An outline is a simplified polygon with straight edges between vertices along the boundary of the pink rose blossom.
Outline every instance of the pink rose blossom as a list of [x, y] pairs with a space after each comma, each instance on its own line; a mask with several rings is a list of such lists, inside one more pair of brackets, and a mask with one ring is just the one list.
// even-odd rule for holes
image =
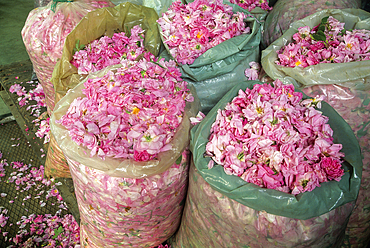
[[344, 173], [344, 171], [341, 167], [341, 165], [339, 161], [334, 159], [330, 157], [328, 157], [321, 160], [321, 168], [326, 172], [328, 180], [333, 180], [340, 181], [340, 180]]

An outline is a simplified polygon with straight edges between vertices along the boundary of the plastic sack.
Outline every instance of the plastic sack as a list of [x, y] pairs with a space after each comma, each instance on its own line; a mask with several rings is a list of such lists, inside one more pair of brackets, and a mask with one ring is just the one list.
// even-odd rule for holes
[[[76, 45], [76, 41], [80, 39], [80, 44], [87, 44], [104, 35], [112, 35], [120, 30], [127, 32], [135, 25], [140, 25], [146, 32], [144, 43], [146, 48], [154, 54], [157, 54], [160, 46], [160, 40], [155, 21], [158, 17], [152, 9], [128, 3], [114, 8], [98, 9], [87, 14], [75, 28], [66, 38], [65, 46], [60, 61], [56, 64], [51, 81], [54, 86], [55, 92], [55, 102], [59, 101], [66, 93], [70, 89], [77, 85], [85, 76], [78, 75], [77, 68], [73, 66], [70, 62], [73, 56], [73, 50]], [[55, 146], [49, 146], [45, 168], [48, 176], [70, 177], [67, 162], [60, 159], [64, 156], [55, 142]], [[47, 163], [52, 161], [56, 161], [53, 163]]]
[[299, 27], [306, 26], [314, 27], [320, 23], [322, 18], [328, 16], [332, 16], [339, 21], [345, 24], [345, 29], [370, 29], [370, 13], [359, 9], [346, 9], [342, 10], [336, 9], [329, 9], [320, 11], [301, 20], [294, 22], [290, 28], [283, 35], [264, 50], [262, 52], [261, 65], [269, 76], [274, 79], [278, 78], [282, 81], [289, 82], [292, 78], [305, 85], [325, 84], [329, 82], [335, 84], [341, 85], [343, 83], [353, 82], [355, 84], [365, 82], [366, 78], [370, 78], [370, 61], [356, 61], [348, 63], [331, 63], [314, 65], [304, 68], [297, 67], [291, 68], [280, 66], [275, 63], [277, 59], [277, 51], [285, 45], [291, 42], [293, 34], [297, 32]]
[[188, 102], [185, 108], [183, 119], [171, 141], [172, 149], [164, 152], [159, 153], [157, 159], [148, 162], [130, 160], [130, 159], [123, 160], [107, 157], [103, 160], [96, 156], [92, 157], [89, 156], [90, 152], [87, 148], [77, 145], [70, 137], [67, 129], [60, 124], [55, 123], [55, 120], [59, 120], [67, 111], [74, 99], [86, 96], [81, 92], [84, 87], [84, 83], [87, 79], [101, 77], [111, 70], [113, 71], [122, 65], [113, 65], [95, 73], [89, 74], [83, 81], [70, 91], [58, 102], [50, 120], [50, 125], [51, 131], [55, 138], [64, 155], [70, 159], [95, 169], [100, 170], [110, 176], [130, 178], [141, 178], [162, 173], [175, 163], [182, 151], [188, 146], [190, 134], [189, 132], [192, 126], [189, 119], [196, 116], [199, 111], [199, 103], [194, 88], [188, 85], [194, 98], [194, 102]]
[[264, 211], [257, 211], [234, 200], [224, 195], [213, 188], [202, 177], [197, 171], [193, 163], [190, 167], [188, 193], [180, 228], [174, 237], [170, 239], [171, 247], [200, 247], [204, 248], [225, 247], [251, 247], [255, 248], [276, 247], [338, 247], [343, 240], [345, 227], [354, 204], [353, 201], [319, 216], [306, 220], [302, 220], [270, 214]]
[[370, 240], [370, 214], [368, 210], [370, 206], [370, 197], [369, 193], [370, 187], [370, 132], [369, 125], [370, 109], [369, 105], [370, 91], [370, 61], [362, 61], [338, 64], [333, 63], [329, 64], [321, 64], [307, 67], [303, 69], [299, 68], [285, 68], [281, 66], [277, 66], [274, 62], [277, 58], [276, 52], [279, 48], [287, 43], [292, 35], [296, 32], [298, 27], [307, 25], [312, 27], [318, 24], [322, 17], [332, 15], [341, 21], [346, 23], [345, 28], [352, 29], [370, 29], [370, 13], [360, 10], [349, 10], [323, 10], [292, 24], [292, 26], [282, 37], [277, 40], [262, 52], [262, 66], [270, 77], [288, 82], [297, 82], [304, 92], [311, 96], [322, 95], [326, 96], [326, 101], [339, 113], [351, 127], [359, 142], [363, 158], [363, 172], [361, 185], [355, 209], [352, 214], [346, 231], [347, 241], [354, 247], [366, 247]]
[[179, 155], [179, 160], [163, 173], [139, 179], [133, 179], [109, 176], [105, 173], [67, 158], [71, 171], [81, 218], [80, 233], [81, 247], [152, 247], [160, 245], [175, 233], [179, 226], [186, 196], [188, 180], [189, 159], [190, 155], [187, 149]]
[[[215, 77], [230, 72], [243, 60], [250, 57], [253, 57], [252, 61], [257, 61], [259, 54], [259, 46], [261, 39], [261, 30], [262, 28], [260, 20], [264, 17], [257, 18], [253, 16], [253, 13], [246, 10], [235, 4], [232, 4], [225, 0], [223, 3], [233, 7], [233, 13], [242, 12], [252, 16], [246, 19], [247, 26], [251, 29], [250, 33], [239, 35], [227, 40], [208, 50], [200, 56], [191, 64], [179, 64], [183, 75], [182, 78], [190, 79], [194, 81], [199, 81]], [[168, 53], [170, 50], [166, 43], [164, 45]], [[162, 42], [164, 37], [161, 34]]]
[[144, 45], [145, 49], [149, 51], [156, 56], [158, 55], [161, 42], [156, 22], [158, 16], [153, 9], [127, 2], [112, 8], [99, 9], [95, 11], [88, 13], [75, 28], [66, 38], [65, 46], [62, 53], [61, 60], [57, 63], [53, 72], [52, 83], [54, 84], [56, 100], [60, 100], [68, 90], [73, 88], [84, 79], [87, 75], [79, 75], [76, 67], [69, 62], [72, 60], [77, 40], [82, 45], [86, 45], [103, 36], [107, 36], [112, 37], [114, 33], [125, 32], [127, 35], [133, 26], [139, 25], [145, 31]]
[[[244, 73], [245, 69], [250, 67], [248, 63], [254, 61], [254, 56], [245, 59], [238, 64], [231, 72], [221, 75], [217, 77], [204, 80], [200, 81], [195, 81], [185, 78], [184, 80], [191, 84], [196, 88], [197, 94], [200, 100], [202, 112], [206, 114], [211, 110], [224, 95], [227, 92], [238, 82], [244, 81], [247, 82], [248, 80]], [[165, 50], [160, 55], [161, 57], [167, 59], [165, 60], [173, 59], [171, 55]]]
[[[176, 240], [183, 240], [182, 235], [187, 236], [186, 242], [205, 242], [200, 245], [196, 243], [182, 243], [182, 247], [207, 247], [208, 242], [221, 242], [211, 247], [249, 247], [262, 247], [279, 246], [286, 247], [288, 242], [290, 247], [306, 244], [310, 247], [315, 244], [319, 247], [332, 247], [328, 242], [333, 242], [340, 236], [340, 230], [345, 229], [345, 219], [349, 217], [353, 204], [357, 197], [361, 180], [362, 163], [359, 145], [350, 127], [335, 111], [331, 106], [323, 102], [321, 110], [325, 116], [330, 117], [328, 122], [334, 133], [334, 143], [339, 143], [343, 145], [342, 151], [345, 155], [343, 165], [345, 173], [340, 181], [332, 181], [323, 183], [312, 191], [303, 193], [296, 196], [271, 189], [261, 188], [253, 184], [248, 183], [236, 176], [226, 174], [222, 166], [216, 164], [212, 169], [208, 169], [208, 164], [211, 158], [204, 156], [209, 137], [211, 127], [216, 117], [218, 109], [223, 109], [238, 93], [239, 89], [252, 88], [254, 84], [262, 82], [256, 81], [251, 81], [240, 83], [231, 89], [197, 126], [192, 129], [190, 148], [193, 155], [194, 165], [201, 177], [197, 181], [195, 178], [196, 187], [195, 191], [203, 191], [203, 196], [199, 197], [201, 204], [196, 200], [197, 196], [192, 199], [192, 195], [201, 193], [191, 191], [193, 183], [190, 179], [189, 202], [186, 206], [183, 220]], [[211, 220], [209, 216], [215, 212], [220, 214], [220, 209], [231, 216], [216, 216], [213, 220], [218, 221], [221, 225], [215, 234], [208, 226], [213, 224], [205, 221], [201, 224], [195, 225], [191, 221], [196, 219]], [[267, 230], [259, 226], [257, 212], [271, 221], [276, 227]], [[240, 230], [246, 230], [242, 235], [235, 230], [236, 223], [226, 223], [228, 218], [234, 221], [244, 221]], [[304, 226], [299, 238], [297, 241], [297, 224], [287, 224], [287, 217], [293, 222]], [[214, 192], [204, 190], [205, 186], [200, 180], [202, 177], [210, 186]], [[326, 233], [319, 232], [315, 233], [317, 223], [326, 228]], [[246, 217], [242, 217], [244, 213], [248, 213], [247, 208], [253, 209], [253, 215]], [[337, 219], [341, 219], [341, 228], [336, 225]], [[233, 201], [231, 206], [238, 205], [234, 208], [228, 207], [231, 201]], [[331, 216], [325, 223], [321, 218], [325, 219]], [[313, 234], [308, 242], [309, 233]], [[232, 231], [224, 232], [232, 227]], [[272, 240], [271, 235], [277, 238]], [[194, 235], [194, 240], [189, 234]], [[255, 228], [260, 231], [256, 233]], [[278, 234], [272, 233], [276, 230]], [[219, 194], [213, 197], [215, 193]], [[336, 230], [331, 232], [332, 228]]]
[[194, 102], [187, 103], [182, 121], [171, 142], [172, 149], [158, 154], [157, 160], [142, 162], [136, 162], [132, 160], [116, 159], [107, 157], [103, 160], [96, 156], [90, 157], [88, 149], [77, 145], [70, 137], [66, 128], [54, 122], [65, 114], [69, 107], [71, 102], [78, 97], [83, 97], [82, 89], [86, 80], [104, 75], [109, 71], [120, 67], [122, 65], [114, 65], [90, 75], [73, 89], [68, 92], [57, 104], [53, 112], [50, 123], [51, 131], [68, 161], [73, 179], [81, 217], [81, 245], [92, 247], [116, 247], [120, 245], [127, 247], [152, 247], [160, 244], [170, 237], [178, 227], [181, 218], [182, 204], [186, 193], [188, 170], [188, 155], [186, 151], [190, 140], [190, 117], [194, 117], [198, 113], [199, 103], [196, 99], [196, 95], [193, 91]]
[[116, 5], [118, 5], [122, 3], [130, 2], [135, 4], [140, 5], [154, 9], [158, 15], [159, 16], [161, 16], [161, 14], [167, 11], [169, 7], [175, 0], [113, 0], [112, 2]]
[[54, 88], [51, 79], [54, 67], [61, 57], [64, 44], [66, 37], [74, 28], [77, 24], [88, 12], [101, 7], [114, 6], [110, 1], [84, 0], [79, 0], [67, 2], [61, 2], [54, 0], [44, 7], [37, 8], [31, 11], [28, 16], [24, 26], [21, 32], [22, 38], [37, 77], [44, 90], [48, 114], [50, 115], [55, 105], [54, 92]]
[[271, 43], [283, 35], [284, 32], [289, 29], [291, 24], [296, 21], [300, 20], [316, 12], [326, 9], [341, 9], [352, 8], [356, 9], [360, 8], [361, 4], [361, 0], [294, 0], [278, 0], [274, 6], [273, 10], [267, 15], [266, 20], [264, 24], [264, 30], [263, 34], [262, 43], [265, 47], [269, 46]]
[[326, 84], [322, 85], [316, 85], [308, 86], [302, 90], [303, 92], [312, 97], [316, 97], [318, 95], [324, 95], [326, 100], [346, 121], [350, 125], [358, 140], [363, 154], [363, 166], [361, 186], [355, 209], [351, 215], [346, 231], [346, 237], [345, 244], [349, 247], [367, 247], [370, 241], [370, 215], [367, 209], [370, 209], [370, 197], [369, 193], [370, 189], [370, 136], [369, 123], [370, 117], [370, 107], [369, 103], [370, 99], [370, 89], [365, 90], [350, 86], [348, 87], [339, 86], [334, 84]]
[[46, 6], [51, 0], [34, 0], [34, 6], [35, 8], [40, 7]]
[[[259, 21], [263, 22], [264, 21], [266, 17], [268, 12], [259, 7], [255, 7], [251, 12], [252, 15], [256, 17]], [[187, 4], [195, 1], [193, 0], [183, 0], [182, 2], [186, 3]], [[269, 3], [269, 6], [273, 6], [273, 4], [271, 5], [270, 3], [274, 1], [272, 1], [266, 0], [267, 3]], [[227, 0], [223, 2], [226, 3], [231, 4], [233, 3], [229, 3], [231, 2]]]
[[[251, 17], [246, 20], [251, 29], [250, 33], [237, 36], [225, 41], [218, 45], [208, 50], [189, 65], [185, 64], [179, 65], [182, 73], [182, 78], [188, 82], [193, 84], [197, 91], [202, 107], [202, 112], [207, 113], [218, 101], [229, 90], [234, 86], [236, 81], [244, 80], [247, 81], [247, 79], [244, 75], [244, 70], [249, 67], [249, 63], [253, 61], [259, 61], [260, 57], [260, 52], [259, 47], [261, 39], [261, 33], [262, 27], [260, 22], [266, 15], [266, 11], [256, 8], [255, 12], [260, 14], [257, 19]], [[233, 6], [233, 12], [240, 12], [249, 13], [248, 11], [225, 0], [224, 3]], [[173, 59], [169, 52], [168, 46], [164, 44], [166, 50], [161, 53], [161, 57]], [[252, 10], [252, 15], [255, 15]]]
[[51, 133], [50, 136], [50, 140], [48, 145], [48, 149], [45, 163], [44, 174], [47, 178], [55, 177], [66, 178], [71, 178], [71, 176], [68, 164], [65, 158], [63, 153], [57, 143], [53, 135]]

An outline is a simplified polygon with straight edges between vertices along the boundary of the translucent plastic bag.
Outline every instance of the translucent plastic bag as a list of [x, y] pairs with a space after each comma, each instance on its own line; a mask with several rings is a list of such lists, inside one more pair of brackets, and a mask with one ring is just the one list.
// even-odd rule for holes
[[203, 178], [197, 171], [193, 163], [190, 167], [189, 178], [189, 188], [183, 215], [179, 231], [176, 234], [170, 241], [172, 247], [176, 248], [181, 247], [200, 247], [204, 248], [225, 247], [251, 247], [255, 248], [276, 247], [339, 247], [344, 237], [344, 231], [350, 214], [354, 206], [354, 202], [350, 202], [327, 213], [306, 220], [302, 220], [270, 214], [264, 211], [258, 211], [242, 204], [224, 195], [213, 188]]
[[154, 9], [158, 15], [159, 16], [161, 16], [161, 14], [168, 10], [169, 6], [176, 0], [113, 0], [112, 2], [117, 5], [121, 4], [122, 3], [130, 2], [135, 4], [140, 5]]
[[[262, 29], [261, 22], [265, 17], [267, 12], [259, 8], [256, 9], [250, 13], [246, 10], [225, 0], [224, 3], [233, 6], [233, 12], [242, 12], [254, 15], [255, 17], [247, 18], [246, 22], [251, 29], [250, 33], [237, 36], [225, 41], [218, 45], [208, 50], [194, 61], [192, 64], [179, 64], [182, 74], [182, 78], [194, 85], [201, 102], [202, 108], [202, 112], [207, 113], [218, 101], [224, 94], [234, 86], [236, 81], [244, 80], [247, 81], [247, 79], [244, 75], [244, 70], [249, 67], [249, 63], [253, 61], [259, 61], [260, 57], [260, 52], [259, 47], [261, 39], [261, 31]], [[166, 50], [160, 54], [163, 57], [173, 58], [169, 53], [168, 45], [164, 44]]]
[[182, 208], [187, 186], [189, 160], [187, 148], [190, 140], [190, 117], [194, 117], [199, 112], [199, 104], [193, 91], [195, 101], [187, 104], [182, 121], [171, 142], [172, 149], [158, 154], [157, 159], [145, 162], [137, 162], [127, 159], [116, 159], [107, 157], [103, 160], [96, 156], [90, 158], [90, 151], [72, 141], [65, 127], [54, 122], [66, 113], [72, 101], [78, 97], [83, 97], [82, 89], [86, 79], [103, 76], [109, 71], [120, 67], [120, 65], [114, 65], [90, 75], [73, 89], [68, 92], [57, 104], [50, 121], [51, 131], [68, 161], [74, 183], [77, 200], [79, 205], [81, 220], [81, 245], [88, 247], [151, 247], [159, 245], [170, 237], [178, 227], [181, 217]]
[[338, 64], [321, 64], [307, 67], [303, 69], [299, 68], [284, 68], [273, 63], [277, 59], [276, 51], [278, 50], [289, 41], [291, 36], [296, 32], [298, 27], [307, 25], [312, 27], [318, 24], [323, 16], [333, 15], [336, 19], [346, 23], [345, 29], [365, 29], [370, 30], [370, 13], [360, 10], [344, 9], [346, 10], [323, 10], [292, 24], [292, 26], [282, 37], [277, 40], [262, 52], [262, 65], [267, 74], [274, 79], [278, 78], [283, 81], [296, 83], [307, 94], [313, 97], [317, 95], [324, 95], [327, 101], [344, 119], [351, 127], [357, 138], [362, 152], [363, 164], [362, 180], [358, 198], [356, 202], [356, 206], [350, 218], [346, 232], [347, 238], [346, 242], [350, 244], [354, 247], [366, 247], [370, 240], [370, 214], [367, 210], [370, 205], [370, 197], [369, 193], [370, 185], [370, 152], [369, 147], [370, 133], [369, 124], [370, 110], [369, 106], [370, 90], [370, 61], [363, 61]]
[[311, 28], [321, 23], [322, 18], [329, 16], [333, 17], [342, 23], [345, 22], [345, 29], [365, 29], [370, 30], [370, 13], [359, 9], [346, 9], [342, 10], [338, 9], [327, 9], [315, 13], [301, 20], [294, 22], [284, 35], [275, 41], [262, 52], [261, 64], [266, 73], [274, 80], [278, 78], [283, 81], [289, 82], [293, 79], [303, 84], [307, 85], [324, 84], [328, 82], [340, 85], [343, 83], [353, 82], [355, 84], [358, 82], [364, 82], [370, 75], [370, 61], [356, 61], [348, 63], [330, 63], [314, 65], [303, 68], [298, 67], [292, 68], [281, 66], [275, 63], [278, 57], [277, 52], [280, 48], [289, 43], [292, 42], [292, 36], [297, 32], [299, 27], [308, 26]]
[[52, 81], [55, 88], [55, 96], [57, 101], [63, 97], [69, 89], [72, 89], [84, 79], [87, 75], [79, 75], [76, 67], [69, 62], [72, 60], [77, 40], [82, 45], [86, 45], [103, 36], [107, 36], [112, 37], [113, 33], [124, 32], [128, 35], [132, 27], [139, 25], [145, 31], [144, 45], [145, 49], [156, 56], [158, 55], [161, 42], [156, 22], [158, 16], [154, 10], [150, 8], [126, 2], [113, 8], [107, 8], [101, 9], [88, 13], [75, 28], [66, 38], [65, 46], [60, 61], [56, 65], [53, 72]]
[[55, 120], [59, 120], [67, 111], [74, 99], [85, 96], [82, 91], [86, 79], [101, 77], [111, 70], [113, 71], [122, 65], [113, 65], [95, 73], [89, 74], [82, 82], [72, 89], [58, 102], [50, 120], [50, 129], [65, 156], [72, 160], [98, 170], [100, 170], [111, 176], [133, 178], [139, 178], [158, 174], [162, 173], [172, 166], [189, 143], [189, 131], [191, 128], [190, 118], [196, 116], [199, 111], [199, 101], [196, 95], [195, 89], [189, 85], [191, 92], [195, 99], [193, 102], [187, 103], [182, 121], [175, 134], [171, 143], [172, 149], [164, 152], [159, 153], [157, 159], [146, 162], [130, 160], [129, 159], [123, 160], [107, 157], [103, 160], [96, 156], [90, 157], [90, 153], [89, 149], [77, 145], [71, 138], [68, 131], [63, 125], [55, 123]]
[[324, 95], [326, 100], [346, 121], [350, 125], [358, 140], [362, 151], [363, 159], [363, 165], [362, 180], [358, 198], [356, 202], [356, 206], [350, 218], [346, 231], [346, 236], [345, 244], [351, 245], [348, 247], [367, 247], [370, 241], [369, 231], [370, 225], [370, 215], [367, 211], [370, 207], [370, 200], [369, 196], [370, 186], [370, 133], [369, 129], [370, 111], [370, 105], [368, 104], [370, 100], [370, 89], [356, 89], [356, 87], [346, 87], [333, 84], [318, 84], [303, 88], [303, 92], [312, 97], [315, 97], [319, 95]]
[[274, 41], [283, 35], [284, 32], [289, 29], [290, 25], [294, 22], [302, 19], [321, 10], [326, 9], [341, 9], [352, 8], [356, 9], [361, 7], [361, 0], [313, 0], [278, 0], [275, 4], [273, 10], [267, 15], [266, 20], [264, 24], [264, 29], [262, 41], [262, 44], [266, 47]]
[[95, 169], [67, 158], [71, 171], [81, 218], [80, 233], [81, 247], [137, 247], [141, 248], [158, 246], [174, 234], [179, 226], [187, 190], [188, 180], [189, 159], [190, 153], [186, 149], [179, 157], [179, 161], [175, 163], [163, 173], [138, 179], [116, 177], [112, 177], [100, 170]]
[[[259, 46], [261, 39], [261, 22], [253, 17], [249, 17], [246, 21], [251, 30], [250, 33], [240, 35], [227, 40], [208, 50], [200, 56], [191, 64], [179, 64], [184, 79], [190, 79], [196, 82], [216, 77], [230, 72], [244, 60], [251, 57], [252, 61], [257, 61], [259, 54]], [[227, 1], [224, 1], [224, 4], [227, 4], [233, 7], [233, 12], [243, 12], [249, 14], [251, 13], [238, 6]], [[166, 44], [164, 44], [168, 54], [170, 50]], [[162, 34], [161, 37], [163, 39]]]
[[71, 178], [71, 176], [68, 164], [64, 155], [62, 151], [58, 145], [53, 135], [51, 133], [50, 136], [50, 140], [48, 145], [48, 149], [45, 164], [44, 175], [47, 177]]
[[197, 126], [192, 129], [190, 147], [193, 157], [195, 168], [191, 170], [188, 197], [183, 218], [179, 231], [175, 236], [174, 247], [290, 247], [333, 247], [344, 238], [344, 230], [359, 191], [362, 166], [359, 145], [350, 127], [328, 104], [322, 102], [321, 112], [330, 119], [328, 123], [333, 130], [334, 142], [344, 145], [341, 151], [345, 154], [344, 162], [345, 174], [339, 182], [335, 181], [323, 183], [312, 191], [303, 193], [296, 196], [271, 189], [261, 188], [253, 184], [248, 183], [236, 176], [226, 174], [222, 166], [215, 164], [214, 168], [208, 169], [210, 158], [204, 156], [209, 137], [211, 126], [216, 117], [218, 109], [223, 109], [227, 103], [235, 97], [240, 89], [250, 88], [259, 81], [251, 81], [241, 83], [231, 89]]
[[45, 94], [48, 113], [50, 116], [55, 104], [54, 93], [54, 88], [51, 82], [52, 73], [57, 61], [61, 59], [62, 51], [66, 37], [74, 28], [81, 19], [89, 12], [98, 8], [105, 7], [114, 5], [109, 1], [85, 0], [80, 0], [65, 2], [54, 0], [44, 7], [37, 8], [31, 11], [28, 16], [24, 26], [21, 32], [22, 38], [38, 79], [43, 88]]
[[[250, 67], [249, 63], [256, 60], [253, 59], [259, 58], [256, 53], [256, 56], [252, 56], [245, 59], [239, 62], [239, 63], [232, 71], [216, 77], [200, 81], [194, 81], [190, 79], [186, 78], [185, 80], [190, 83], [196, 88], [197, 94], [200, 100], [202, 112], [206, 114], [211, 110], [224, 95], [228, 91], [239, 82], [246, 81], [247, 83], [248, 79], [244, 73], [245, 69]], [[165, 60], [172, 59], [171, 55], [165, 50], [160, 55], [161, 57], [167, 59]]]
[[[154, 10], [152, 9], [128, 3], [121, 6], [110, 8], [99, 9], [88, 13], [66, 38], [65, 46], [60, 60], [56, 64], [51, 81], [54, 86], [55, 92], [55, 101], [58, 102], [66, 93], [70, 89], [77, 85], [86, 75], [78, 75], [77, 70], [70, 62], [72, 59], [74, 49], [76, 45], [76, 41], [79, 40], [81, 45], [85, 45], [96, 39], [104, 35], [108, 35], [112, 36], [114, 32], [124, 31], [128, 33], [134, 25], [139, 25], [147, 32], [144, 40], [145, 48], [154, 54], [158, 53], [160, 42], [159, 34], [155, 22], [157, 16]], [[60, 149], [56, 143], [50, 143], [45, 166], [46, 175], [57, 177], [70, 177], [68, 166]]]
[[35, 0], [34, 3], [35, 8], [40, 7], [46, 6], [51, 0]]

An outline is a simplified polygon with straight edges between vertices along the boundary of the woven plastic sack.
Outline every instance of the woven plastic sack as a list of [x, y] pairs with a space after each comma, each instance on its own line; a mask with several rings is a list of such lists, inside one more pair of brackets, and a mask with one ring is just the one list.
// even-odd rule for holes
[[[259, 47], [261, 39], [261, 33], [262, 29], [261, 22], [265, 17], [267, 12], [259, 8], [251, 13], [235, 4], [232, 4], [226, 0], [222, 3], [233, 6], [233, 12], [242, 12], [259, 17], [250, 17], [245, 20], [251, 29], [250, 33], [237, 36], [225, 41], [218, 45], [208, 50], [200, 56], [190, 65], [184, 64], [179, 64], [182, 74], [182, 78], [195, 86], [199, 99], [200, 99], [203, 113], [207, 113], [218, 101], [229, 90], [234, 86], [237, 81], [243, 80], [248, 81], [244, 74], [245, 69], [249, 67], [250, 62], [260, 60], [260, 52]], [[166, 50], [161, 53], [161, 57], [175, 59], [170, 55], [168, 46], [164, 44]]]
[[284, 68], [273, 63], [277, 58], [276, 51], [290, 40], [290, 37], [296, 32], [298, 27], [307, 25], [312, 27], [318, 24], [322, 17], [330, 15], [346, 23], [345, 29], [370, 29], [370, 13], [360, 10], [345, 10], [323, 10], [294, 23], [290, 29], [280, 38], [262, 52], [262, 65], [268, 75], [274, 79], [278, 78], [283, 81], [290, 82], [297, 82], [299, 87], [306, 93], [311, 96], [322, 95], [326, 96], [326, 101], [339, 113], [351, 127], [357, 138], [362, 152], [363, 160], [363, 169], [361, 187], [355, 209], [350, 218], [346, 232], [347, 240], [346, 242], [354, 247], [367, 247], [370, 241], [370, 214], [368, 210], [370, 206], [370, 131], [369, 127], [370, 109], [369, 103], [370, 99], [370, 61], [362, 61], [338, 64], [321, 64], [307, 67], [303, 69], [299, 68]]
[[66, 37], [74, 28], [81, 19], [89, 12], [101, 7], [114, 6], [110, 1], [85, 0], [63, 1], [52, 0], [48, 5], [32, 10], [29, 14], [21, 33], [23, 41], [37, 77], [44, 90], [48, 114], [50, 115], [55, 105], [54, 92], [54, 88], [51, 79], [54, 67], [62, 55], [62, 51]]
[[172, 149], [158, 154], [157, 159], [145, 162], [139, 162], [127, 159], [117, 159], [106, 157], [104, 161], [96, 156], [90, 157], [88, 150], [72, 141], [66, 128], [54, 122], [65, 114], [74, 99], [84, 96], [82, 90], [86, 79], [100, 77], [110, 71], [120, 67], [120, 65], [114, 65], [92, 74], [71, 90], [58, 102], [50, 120], [51, 131], [68, 161], [74, 183], [77, 200], [79, 205], [81, 222], [81, 244], [85, 247], [151, 247], [161, 244], [173, 234], [179, 225], [187, 186], [188, 174], [188, 155], [187, 148], [189, 144], [191, 123], [189, 118], [196, 116], [199, 110], [199, 103], [193, 88], [192, 91], [195, 101], [187, 104], [182, 122], [178, 128], [171, 142]]
[[[104, 35], [112, 36], [114, 32], [124, 31], [127, 33], [134, 25], [139, 25], [146, 30], [144, 44], [146, 49], [150, 51], [154, 54], [157, 54], [160, 46], [160, 39], [155, 22], [157, 16], [154, 10], [148, 8], [128, 3], [121, 6], [100, 9], [90, 12], [78, 23], [74, 29], [66, 38], [65, 45], [60, 61], [57, 62], [51, 81], [54, 86], [55, 92], [55, 102], [59, 101], [66, 93], [70, 89], [77, 85], [85, 76], [78, 75], [77, 70], [70, 62], [72, 60], [73, 50], [76, 45], [76, 41], [80, 39], [80, 45], [85, 45]], [[45, 167], [48, 176], [61, 177], [70, 177], [68, 165], [60, 149], [56, 143], [49, 145]]]
[[218, 109], [223, 109], [238, 93], [239, 89], [251, 88], [260, 81], [241, 82], [231, 89], [197, 126], [192, 129], [190, 146], [196, 171], [191, 171], [188, 197], [181, 225], [173, 243], [175, 248], [180, 247], [335, 247], [338, 239], [343, 238], [347, 221], [359, 191], [362, 166], [359, 145], [350, 127], [335, 111], [331, 106], [323, 102], [321, 110], [325, 116], [330, 117], [328, 122], [334, 133], [334, 143], [339, 143], [343, 145], [342, 151], [345, 155], [343, 164], [345, 173], [340, 181], [332, 181], [324, 183], [310, 192], [305, 192], [296, 196], [271, 189], [261, 188], [253, 184], [249, 183], [234, 175], [227, 175], [221, 165], [216, 164], [212, 169], [208, 169], [208, 164], [211, 158], [204, 156], [205, 148], [209, 138], [211, 125], [215, 121]]
[[278, 0], [274, 6], [273, 10], [267, 15], [263, 33], [262, 44], [266, 47], [270, 45], [274, 41], [283, 35], [284, 32], [289, 29], [290, 25], [294, 22], [302, 19], [316, 12], [326, 9], [341, 9], [352, 8], [356, 9], [360, 8], [361, 4], [361, 0]]

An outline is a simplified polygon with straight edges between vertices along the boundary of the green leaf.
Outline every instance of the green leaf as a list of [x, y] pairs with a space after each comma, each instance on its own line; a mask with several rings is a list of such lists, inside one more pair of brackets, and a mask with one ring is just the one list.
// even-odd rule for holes
[[80, 40], [76, 40], [76, 43], [74, 48], [73, 49], [73, 54], [74, 54], [85, 47], [85, 45], [80, 45]]
[[175, 163], [178, 165], [181, 163], [182, 159], [182, 155], [180, 155], [180, 156], [176, 161]]
[[278, 119], [276, 118], [274, 118], [273, 121], [269, 122], [273, 125], [274, 125], [278, 123]]
[[326, 25], [320, 24], [318, 28], [318, 33], [320, 31], [325, 32], [325, 26]]
[[62, 226], [59, 226], [58, 229], [57, 229], [53, 232], [55, 233], [53, 237], [53, 239], [56, 239], [64, 230]]
[[317, 41], [326, 41], [326, 36], [323, 31], [319, 30], [316, 34], [311, 34], [311, 38]]
[[243, 160], [245, 154], [243, 153], [245, 152], [241, 152], [237, 155], [237, 159], [241, 161]]
[[126, 32], [128, 37], [131, 37], [131, 30], [128, 25], [125, 25], [124, 29], [128, 31]]
[[328, 20], [329, 16], [322, 18], [321, 23], [322, 24], [326, 24]]
[[80, 40], [77, 40], [75, 45], [76, 49], [78, 49], [80, 45]]

